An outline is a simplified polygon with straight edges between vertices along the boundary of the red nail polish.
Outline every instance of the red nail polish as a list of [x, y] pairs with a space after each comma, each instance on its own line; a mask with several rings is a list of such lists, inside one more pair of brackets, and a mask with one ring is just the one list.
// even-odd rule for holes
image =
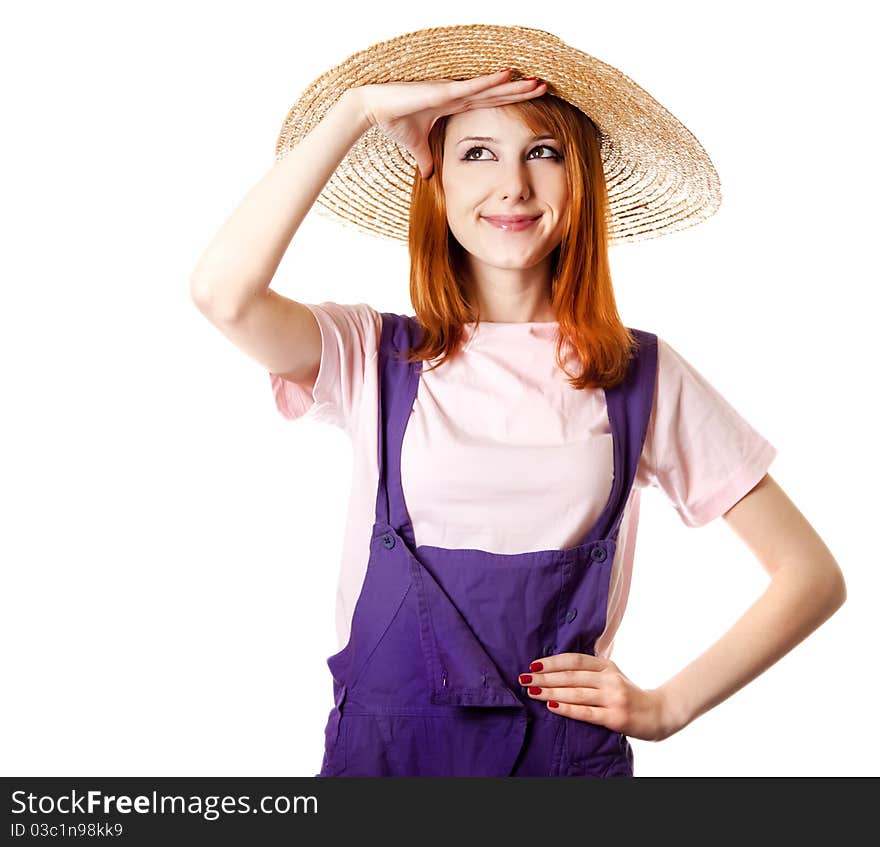
[[529, 691], [530, 694], [535, 695], [540, 694], [542, 690], [540, 687], [529, 687], [528, 691]]
[[557, 708], [559, 707], [559, 703], [555, 701], [551, 700], [548, 703], [549, 707], [553, 708]]
[[538, 672], [543, 670], [543, 665], [540, 661], [536, 661], [531, 663], [529, 667], [531, 671]]
[[532, 682], [532, 676], [529, 674], [521, 674], [519, 677], [520, 682], [523, 684], [527, 684]]

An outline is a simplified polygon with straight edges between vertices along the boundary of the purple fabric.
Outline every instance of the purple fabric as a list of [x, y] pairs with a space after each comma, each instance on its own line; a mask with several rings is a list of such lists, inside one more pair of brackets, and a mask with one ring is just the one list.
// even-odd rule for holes
[[412, 317], [384, 312], [380, 350], [379, 482], [368, 566], [346, 647], [326, 660], [333, 677], [335, 703], [326, 724], [324, 761], [319, 776], [633, 776], [633, 750], [623, 733], [551, 712], [544, 701], [530, 698], [517, 679], [535, 658], [563, 652], [595, 653], [595, 642], [604, 629], [610, 574], [619, 528], [642, 451], [653, 400], [657, 360], [657, 335], [632, 329], [640, 345], [623, 384], [605, 392], [614, 446], [614, 478], [610, 497], [596, 523], [577, 547], [505, 555], [473, 549], [450, 549], [416, 544], [401, 485], [400, 459], [403, 436], [416, 395], [422, 362], [408, 364], [398, 356], [418, 339], [419, 325]]

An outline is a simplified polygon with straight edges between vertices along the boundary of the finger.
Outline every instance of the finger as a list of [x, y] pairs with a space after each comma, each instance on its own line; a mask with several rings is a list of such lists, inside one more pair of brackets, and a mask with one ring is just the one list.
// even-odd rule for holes
[[492, 91], [484, 92], [480, 100], [481, 104], [500, 102], [508, 102], [526, 97], [542, 94], [546, 92], [546, 82], [542, 81], [520, 79], [496, 85]]
[[493, 80], [497, 82], [498, 78], [502, 79], [507, 78], [512, 71], [512, 68], [507, 68], [496, 72], [475, 77], [473, 79]]
[[580, 687], [562, 688], [530, 686], [526, 690], [531, 699], [560, 702], [582, 706], [601, 707], [609, 705], [605, 693], [595, 688]]
[[606, 726], [611, 717], [608, 709], [598, 706], [589, 706], [573, 704], [556, 699], [548, 701], [547, 706], [549, 711], [562, 716], [595, 724]]
[[530, 663], [528, 673], [552, 672], [564, 670], [577, 670], [600, 671], [607, 667], [609, 661], [586, 653], [566, 652], [536, 659]]
[[456, 96], [464, 96], [471, 95], [500, 84], [504, 82], [505, 78], [509, 76], [510, 69], [506, 69], [492, 74], [478, 76], [464, 80], [457, 80], [453, 81], [457, 89]]
[[527, 685], [547, 687], [576, 687], [580, 686], [598, 689], [601, 685], [601, 672], [576, 669], [566, 669], [557, 671], [541, 672], [532, 672], [520, 675], [519, 680], [521, 685]]
[[483, 109], [499, 107], [518, 102], [522, 102], [528, 99], [536, 99], [546, 93], [546, 86], [523, 92], [515, 91], [501, 96], [477, 97], [470, 98], [464, 102], [464, 109]]
[[514, 80], [509, 80], [498, 83], [496, 87], [499, 89], [512, 90], [521, 90], [530, 87], [538, 88], [547, 84], [544, 80], [536, 78], [522, 78]]
[[432, 170], [432, 158], [429, 146], [423, 138], [420, 143], [413, 146], [410, 151], [414, 158], [418, 169], [423, 179], [427, 179]]
[[452, 114], [470, 109], [485, 108], [491, 108], [543, 95], [547, 90], [546, 84], [542, 80], [536, 87], [535, 80], [518, 80], [507, 83], [494, 84], [492, 90], [464, 92], [456, 92], [455, 106], [447, 107], [447, 113]]
[[510, 75], [510, 68], [506, 68], [502, 71], [497, 71], [493, 74], [484, 74], [466, 79], [455, 79], [451, 82], [458, 87], [470, 92], [478, 91], [503, 82], [506, 77]]

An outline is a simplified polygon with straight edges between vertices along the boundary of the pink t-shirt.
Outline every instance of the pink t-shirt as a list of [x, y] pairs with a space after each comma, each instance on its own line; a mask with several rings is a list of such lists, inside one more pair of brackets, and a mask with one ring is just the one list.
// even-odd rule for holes
[[[401, 455], [402, 486], [417, 543], [448, 548], [471, 548], [506, 554], [570, 547], [581, 543], [610, 496], [613, 467], [612, 439], [603, 390], [574, 390], [555, 362], [557, 322], [486, 323], [466, 324], [462, 354], [420, 377], [416, 399], [404, 436]], [[662, 489], [686, 526], [698, 527], [723, 514], [760, 481], [778, 452], [686, 361], [662, 339], [658, 337], [658, 370], [653, 409], [633, 488], [625, 508], [612, 569], [605, 630], [596, 643], [596, 655], [609, 657], [629, 594], [641, 489], [649, 484]], [[338, 587], [336, 618], [340, 650], [348, 641], [353, 613], [366, 573], [378, 482], [378, 356], [382, 315], [367, 304], [306, 304], [319, 323], [323, 345], [320, 368], [313, 390], [269, 373], [277, 408], [289, 420], [307, 416], [343, 428], [353, 441], [353, 474]], [[576, 359], [571, 359], [567, 369], [578, 372]]]

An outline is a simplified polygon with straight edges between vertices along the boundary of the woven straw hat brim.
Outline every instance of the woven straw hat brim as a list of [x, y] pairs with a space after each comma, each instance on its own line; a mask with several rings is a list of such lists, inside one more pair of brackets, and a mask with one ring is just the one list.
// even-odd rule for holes
[[[602, 157], [610, 204], [609, 234], [611, 242], [630, 242], [657, 237], [695, 225], [713, 215], [721, 204], [720, 179], [713, 164], [700, 142], [676, 117], [621, 71], [571, 46], [549, 32], [527, 27], [472, 24], [419, 30], [378, 43], [356, 53], [314, 80], [290, 109], [277, 139], [275, 157], [278, 161], [316, 126], [339, 97], [350, 87], [376, 83], [438, 79], [466, 79], [513, 67], [512, 79], [535, 75], [547, 83], [547, 92], [570, 102], [590, 117], [600, 131]], [[352, 146], [316, 200], [317, 213], [369, 235], [407, 242], [410, 196], [417, 165], [410, 152], [372, 125]]]

